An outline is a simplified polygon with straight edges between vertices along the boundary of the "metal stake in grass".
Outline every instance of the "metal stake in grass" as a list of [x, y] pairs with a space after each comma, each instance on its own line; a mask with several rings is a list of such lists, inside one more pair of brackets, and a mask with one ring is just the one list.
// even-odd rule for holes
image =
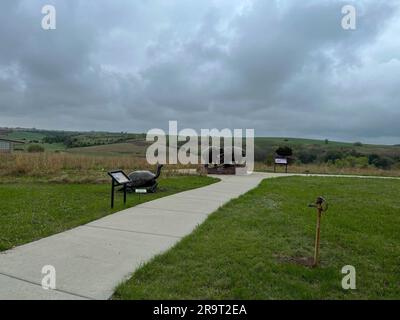
[[324, 198], [320, 196], [320, 197], [317, 198], [315, 203], [309, 205], [309, 207], [315, 207], [317, 210], [317, 218], [315, 248], [313, 266], [313, 267], [317, 267], [319, 263], [320, 240], [320, 229], [322, 212], [326, 212], [328, 208], [328, 204]]

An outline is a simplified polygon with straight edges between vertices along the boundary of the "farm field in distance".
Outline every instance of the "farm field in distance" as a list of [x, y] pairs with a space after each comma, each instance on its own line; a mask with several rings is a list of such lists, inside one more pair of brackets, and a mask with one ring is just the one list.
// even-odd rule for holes
[[[400, 221], [400, 180], [320, 177], [286, 177], [264, 180], [259, 187], [221, 207], [190, 235], [164, 254], [157, 256], [134, 273], [132, 278], [118, 287], [113, 299], [397, 299], [400, 295], [400, 235], [398, 228]], [[321, 268], [313, 269], [303, 265], [298, 262], [313, 256], [316, 216], [315, 210], [307, 206], [319, 195], [324, 195], [329, 203], [329, 210], [322, 216], [321, 245]], [[341, 270], [344, 265], [352, 265], [356, 268], [357, 290], [342, 290], [341, 283], [343, 276]]]
[[145, 149], [149, 144], [142, 140], [134, 140], [127, 142], [110, 144], [102, 145], [87, 147], [83, 147], [73, 148], [69, 150], [70, 153], [79, 154], [93, 155], [102, 156], [109, 156], [128, 155], [145, 158]]
[[[299, 173], [349, 174], [391, 176], [400, 176], [400, 145], [375, 145], [358, 142], [351, 143], [335, 141], [277, 137], [255, 137], [255, 163], [256, 170], [269, 172], [273, 170], [273, 163], [276, 149], [283, 146], [291, 148], [293, 152], [290, 161], [289, 171]], [[145, 159], [146, 148], [152, 143], [146, 141], [145, 133], [130, 133], [122, 132], [118, 133], [102, 132], [75, 132], [28, 129], [10, 129], [2, 128], [0, 132], [0, 136], [25, 142], [25, 145], [16, 145], [16, 154], [25, 154], [31, 146], [39, 146], [44, 152], [94, 157], [97, 163], [110, 162], [110, 158], [121, 159], [125, 157], [134, 157], [142, 165]]]

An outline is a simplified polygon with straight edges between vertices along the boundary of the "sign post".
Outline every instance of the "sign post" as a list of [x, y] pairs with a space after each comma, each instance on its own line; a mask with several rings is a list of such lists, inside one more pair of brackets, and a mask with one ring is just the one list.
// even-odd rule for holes
[[322, 212], [328, 211], [328, 204], [324, 198], [319, 196], [314, 204], [310, 204], [309, 207], [315, 207], [317, 210], [317, 219], [316, 230], [315, 245], [314, 256], [313, 267], [317, 267], [319, 263], [320, 240], [320, 231]]
[[124, 205], [126, 204], [127, 196], [127, 185], [130, 181], [129, 177], [121, 170], [117, 170], [109, 172], [108, 171], [108, 175], [112, 178], [111, 193], [111, 208], [114, 208], [115, 188], [117, 186], [123, 185], [124, 197]]
[[274, 166], [274, 172], [276, 172], [276, 165], [285, 165], [285, 171], [287, 174], [288, 170], [288, 159], [283, 157], [277, 157], [276, 159], [275, 157]]
[[135, 189], [135, 193], [139, 195], [139, 202], [140, 200], [140, 196], [141, 194], [145, 194], [147, 193], [147, 189], [145, 188], [141, 188], [143, 189]]
[[318, 266], [319, 260], [320, 239], [320, 227], [322, 210], [318, 207], [317, 210], [317, 218], [316, 233], [315, 246], [314, 255], [314, 259], [313, 266]]

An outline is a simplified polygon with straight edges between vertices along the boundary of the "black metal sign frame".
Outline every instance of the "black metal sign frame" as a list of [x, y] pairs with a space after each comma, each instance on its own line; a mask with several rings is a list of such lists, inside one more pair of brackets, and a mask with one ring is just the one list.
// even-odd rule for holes
[[108, 174], [111, 178], [112, 180], [111, 193], [111, 208], [115, 208], [114, 207], [115, 187], [118, 186], [122, 185], [123, 186], [124, 196], [124, 205], [126, 204], [127, 194], [127, 185], [130, 181], [129, 177], [121, 170], [113, 170], [115, 171], [108, 172]]
[[[288, 162], [289, 162], [287, 157], [276, 157], [274, 160], [274, 172], [276, 172], [276, 166], [279, 165], [284, 165], [285, 167], [285, 173], [289, 172], [288, 171]], [[279, 162], [280, 159], [283, 162]]]

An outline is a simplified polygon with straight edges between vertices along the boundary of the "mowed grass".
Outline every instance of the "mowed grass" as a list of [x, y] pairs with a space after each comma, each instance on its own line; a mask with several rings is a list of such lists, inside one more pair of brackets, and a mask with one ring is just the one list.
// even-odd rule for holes
[[[321, 177], [287, 177], [275, 179], [264, 180], [259, 187], [225, 205], [213, 214], [191, 234], [166, 253], [158, 256], [135, 272], [130, 280], [118, 287], [114, 299], [400, 299], [400, 184], [400, 180], [391, 180]], [[321, 237], [321, 268], [314, 269], [291, 262], [296, 258], [313, 256], [316, 215], [315, 209], [306, 207], [319, 195], [325, 196], [330, 204], [329, 212], [323, 215]], [[356, 267], [356, 290], [343, 290], [341, 284], [343, 276], [341, 270], [346, 264]]]
[[[117, 192], [114, 211], [110, 209], [110, 184], [63, 184], [41, 183], [18, 183], [16, 184], [0, 184], [0, 197], [1, 201], [0, 212], [0, 251], [45, 237], [89, 222], [125, 208], [123, 204], [123, 193]], [[131, 207], [141, 203], [183, 191], [204, 186], [217, 181], [217, 179], [200, 176], [175, 176], [177, 177], [160, 178], [159, 183], [159, 192], [152, 194], [144, 194], [140, 196], [129, 193], [126, 207]]]

